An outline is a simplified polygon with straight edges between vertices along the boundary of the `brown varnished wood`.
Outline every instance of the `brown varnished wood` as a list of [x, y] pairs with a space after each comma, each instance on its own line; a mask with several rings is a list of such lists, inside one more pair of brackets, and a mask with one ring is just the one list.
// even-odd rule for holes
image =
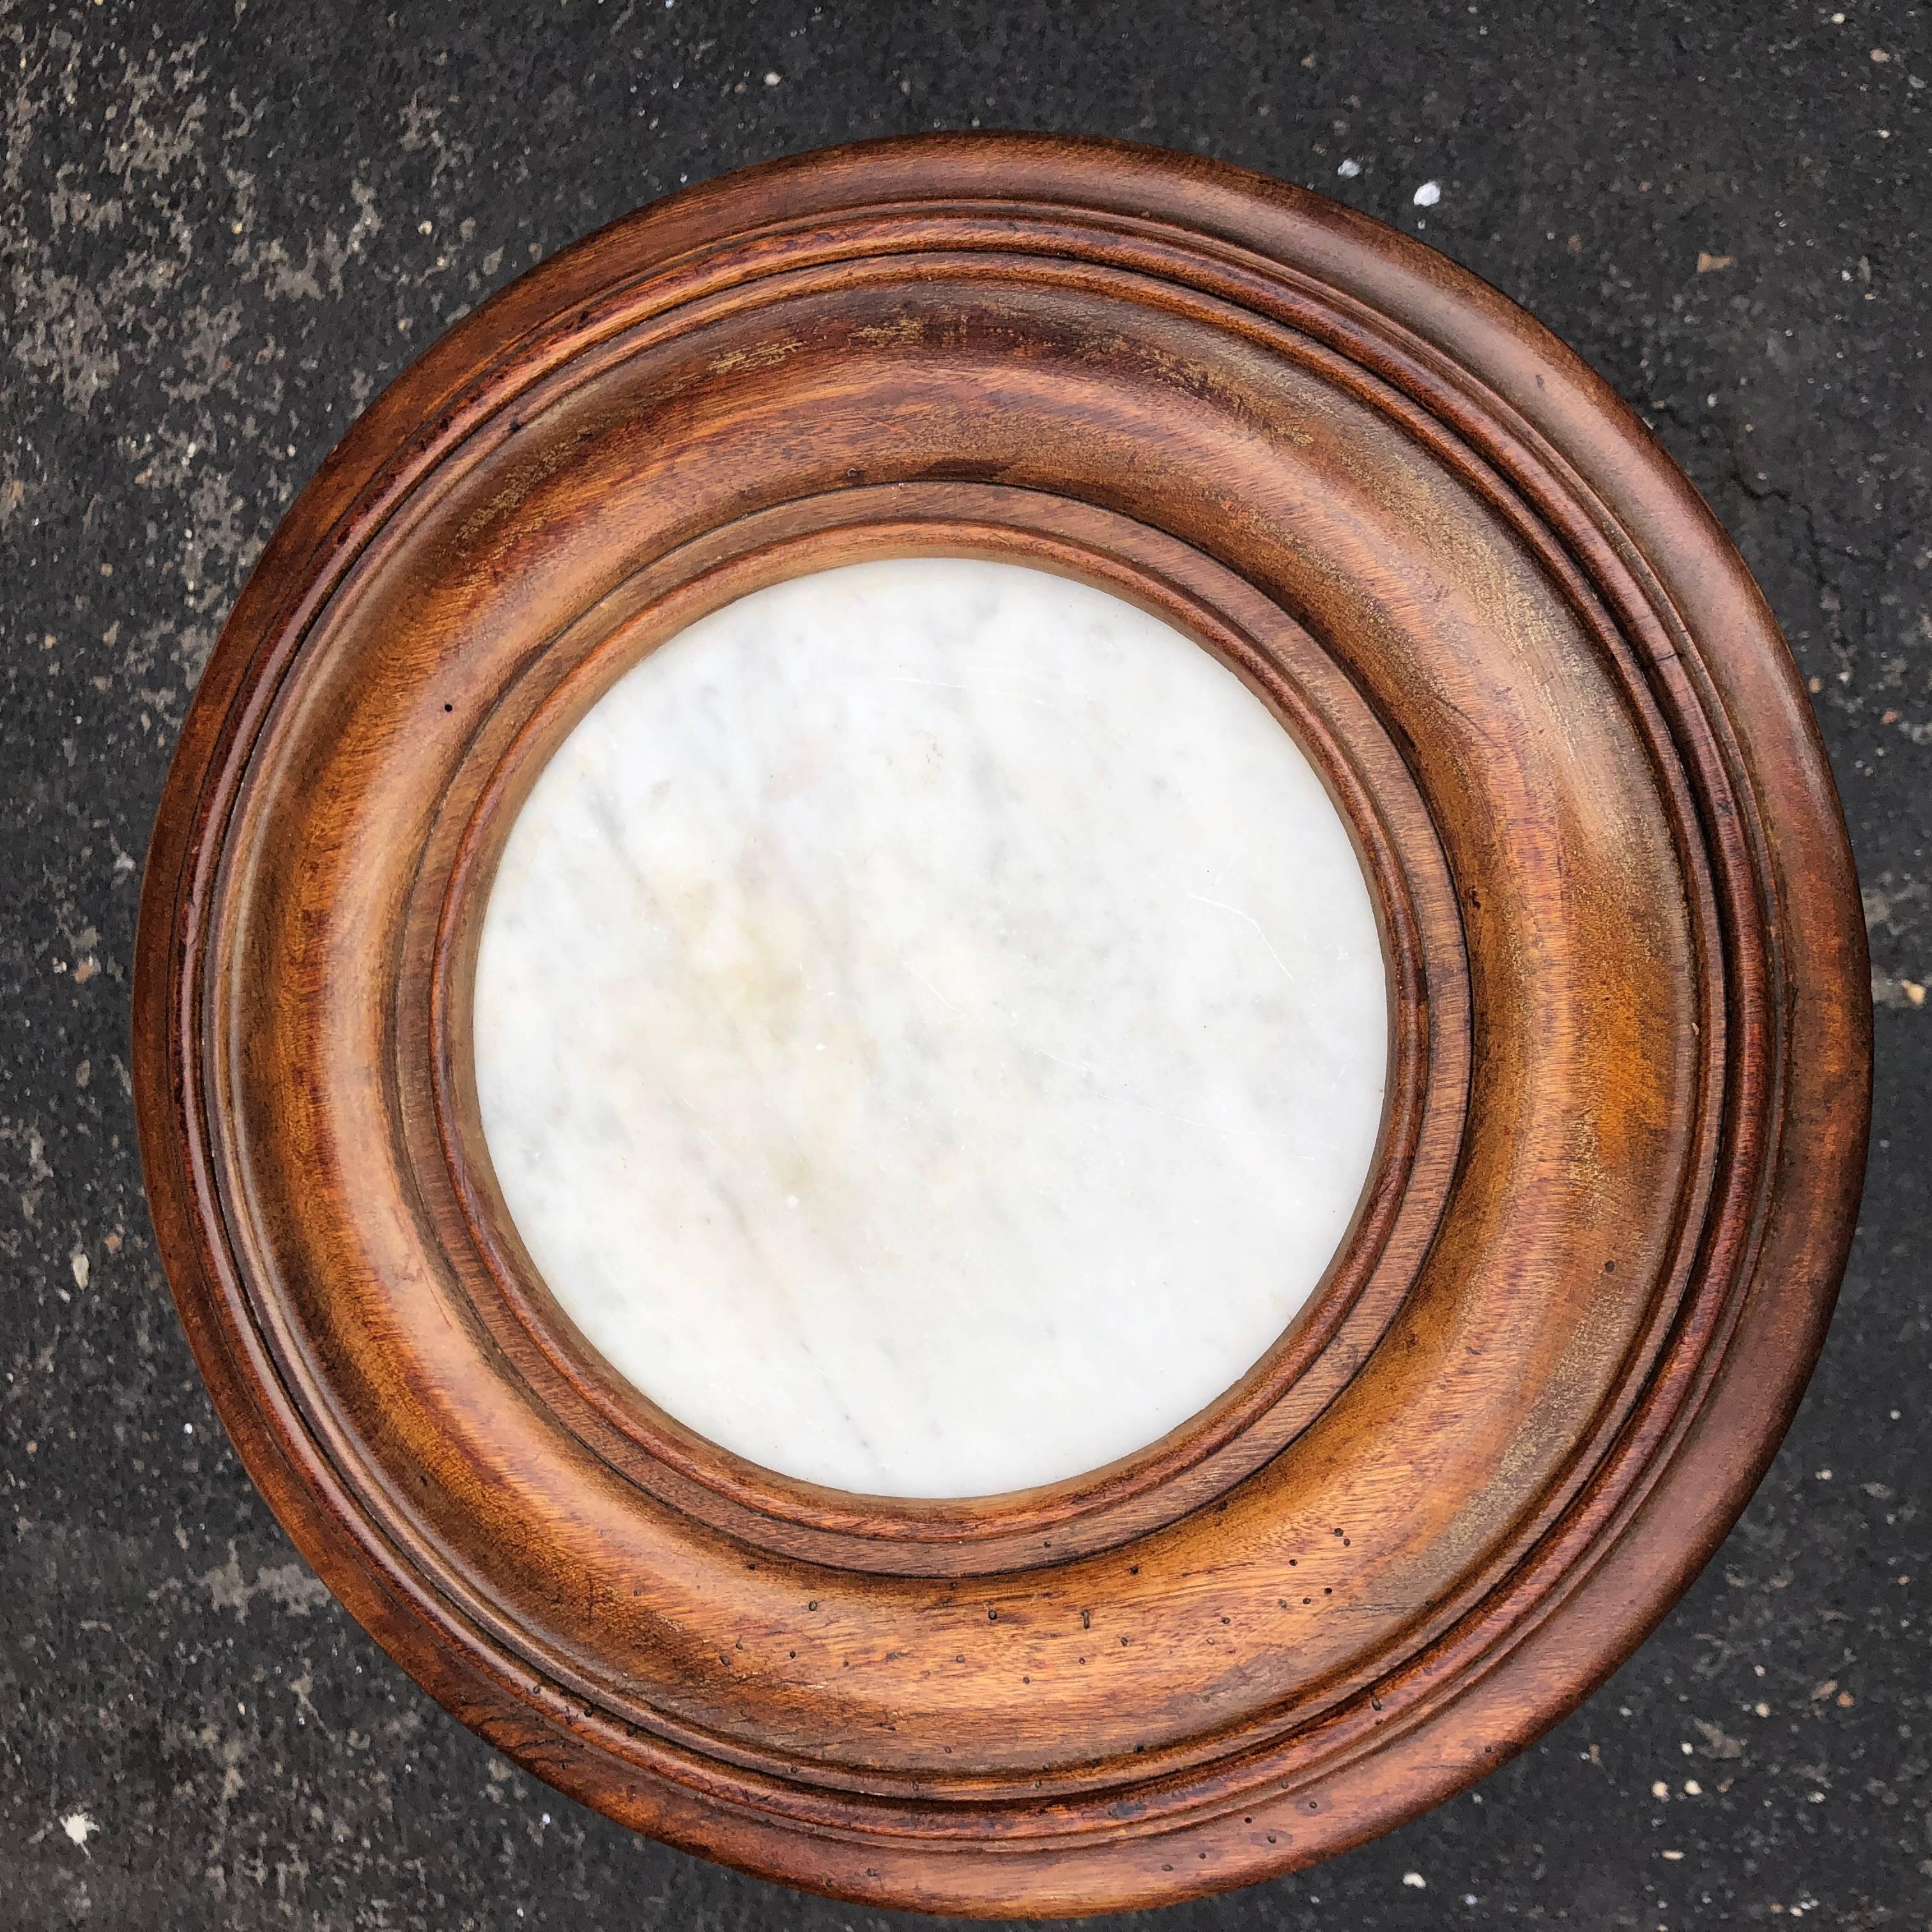
[[[155, 1221], [188, 1332], [243, 1458], [311, 1560], [387, 1648], [457, 1714], [555, 1784], [632, 1825], [769, 1875], [872, 1904], [978, 1912], [1079, 1912], [1180, 1898], [1302, 1865], [1382, 1829], [1489, 1769], [1570, 1708], [1638, 1641], [1716, 1545], [1777, 1445], [1822, 1336], [1856, 1208], [1869, 1084], [1862, 930], [1837, 801], [1786, 652], [1742, 566], [1687, 483], [1602, 384], [1518, 309], [1423, 248], [1307, 194], [1195, 159], [1045, 137], [938, 136], [808, 156], [696, 190], [592, 237], [468, 317], [375, 404], [295, 506], [240, 600], [190, 714], [150, 854], [136, 984], [138, 1098]], [[942, 1506], [830, 1495], [750, 1467], [689, 1434], [602, 1365], [536, 1278], [494, 1192], [470, 1086], [467, 994], [476, 920], [504, 829], [548, 748], [620, 670], [699, 613], [765, 581], [865, 555], [998, 555], [1083, 577], [1155, 609], [1237, 669], [1309, 751], [1350, 822], [1378, 900], [1396, 1010], [1382, 1152], [1349, 1240], [1308, 1312], [1237, 1390], [1142, 1456], [1049, 1490]]]

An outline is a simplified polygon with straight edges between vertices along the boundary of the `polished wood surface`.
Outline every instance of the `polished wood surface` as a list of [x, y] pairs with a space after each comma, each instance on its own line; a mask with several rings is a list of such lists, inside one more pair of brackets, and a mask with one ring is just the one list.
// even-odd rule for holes
[[[155, 1220], [185, 1325], [248, 1468], [331, 1587], [427, 1689], [528, 1768], [617, 1819], [768, 1875], [872, 1903], [976, 1912], [1080, 1912], [1179, 1898], [1299, 1866], [1371, 1834], [1472, 1780], [1559, 1718], [1640, 1641], [1723, 1536], [1776, 1448], [1820, 1342], [1850, 1236], [1864, 1145], [1870, 1030], [1862, 920], [1835, 796], [1787, 655], [1756, 587], [1689, 485], [1604, 386], [1517, 308], [1421, 246], [1303, 192], [1196, 160], [1104, 143], [964, 135], [865, 146], [774, 165], [678, 196], [544, 264], [457, 327], [370, 408], [296, 505], [239, 602], [189, 715], [149, 857], [135, 992], [138, 1103]], [[509, 820], [548, 749], [625, 668], [695, 616], [766, 581], [860, 556], [915, 552], [1001, 556], [1078, 575], [1154, 608], [1235, 668], [1304, 745], [1351, 824], [1380, 907], [1396, 1013], [1382, 1154], [1348, 1244], [1303, 1318], [1227, 1398], [1142, 1455], [1072, 1484], [955, 1506], [831, 1495], [739, 1462], [652, 1408], [598, 1360], [538, 1282], [501, 1208], [477, 1124], [466, 1030], [482, 897]]]

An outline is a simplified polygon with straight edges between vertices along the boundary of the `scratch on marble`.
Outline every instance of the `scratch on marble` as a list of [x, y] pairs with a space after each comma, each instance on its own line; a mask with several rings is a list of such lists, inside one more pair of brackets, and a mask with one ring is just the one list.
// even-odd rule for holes
[[1282, 959], [1261, 925], [1250, 914], [1239, 908], [1200, 895], [1190, 892], [1186, 895], [1190, 899], [1226, 912], [1244, 921], [1253, 929], [1284, 977], [1292, 985], [1298, 984], [1296, 976]]
[[970, 1018], [964, 1011], [947, 1000], [935, 986], [901, 955], [899, 958], [899, 964], [950, 1012], [963, 1018]]

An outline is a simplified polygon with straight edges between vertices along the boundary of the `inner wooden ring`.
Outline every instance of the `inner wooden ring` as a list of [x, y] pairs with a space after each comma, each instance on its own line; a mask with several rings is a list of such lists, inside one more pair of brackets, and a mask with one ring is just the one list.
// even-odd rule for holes
[[[1467, 968], [1446, 868], [1422, 800], [1396, 749], [1353, 685], [1309, 633], [1250, 586], [1186, 545], [1091, 506], [991, 485], [934, 484], [838, 492], [781, 508], [683, 547], [610, 594], [534, 656], [477, 731], [418, 876], [418, 898], [442, 885], [428, 986], [437, 1131], [467, 1239], [482, 1261], [476, 1312], [545, 1406], [608, 1462], [660, 1499], [773, 1552], [882, 1572], [957, 1574], [1014, 1568], [1108, 1547], [1201, 1507], [1282, 1449], [1346, 1384], [1388, 1327], [1420, 1264], [1447, 1196], [1466, 1108], [1468, 1064]], [[1377, 1154], [1348, 1232], [1317, 1289], [1273, 1348], [1223, 1396], [1144, 1449], [1094, 1472], [1029, 1490], [957, 1502], [857, 1496], [794, 1479], [744, 1460], [686, 1427], [609, 1366], [546, 1288], [505, 1207], [482, 1132], [470, 1029], [476, 949], [494, 872], [518, 812], [548, 758], [600, 697], [646, 654], [704, 615], [770, 584], [850, 562], [903, 555], [952, 555], [1022, 562], [1109, 590], [1190, 635], [1244, 680], [1309, 756], [1350, 831], [1374, 898], [1388, 974], [1390, 1031], [1387, 1096]]]

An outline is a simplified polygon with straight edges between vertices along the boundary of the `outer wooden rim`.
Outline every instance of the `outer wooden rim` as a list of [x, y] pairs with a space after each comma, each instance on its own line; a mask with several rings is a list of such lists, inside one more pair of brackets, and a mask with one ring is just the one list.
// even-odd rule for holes
[[[1841, 818], [1804, 698], [1762, 598], [1690, 486], [1605, 387], [1520, 310], [1428, 250], [1306, 194], [1213, 164], [1104, 143], [945, 136], [836, 151], [730, 178], [630, 218], [524, 279], [440, 342], [371, 408], [295, 506], [236, 607], [188, 719], [149, 856], [134, 992], [137, 1104], [156, 1228], [186, 1328], [238, 1450], [308, 1556], [358, 1617], [435, 1696], [531, 1768], [615, 1817], [755, 1870], [868, 1902], [980, 1912], [1094, 1911], [1189, 1896], [1309, 1863], [1420, 1810], [1521, 1748], [1625, 1656], [1716, 1546], [1776, 1448], [1820, 1342], [1852, 1226], [1869, 1097], [1864, 938]], [[803, 518], [812, 555], [922, 516], [956, 545], [1018, 490], [1112, 530], [1087, 556], [1158, 602], [1180, 556], [1262, 605], [1262, 679], [1306, 638], [1374, 723], [1336, 739], [1360, 769], [1373, 740], [1397, 749], [1431, 821], [1398, 841], [1424, 940], [1403, 1036], [1429, 1039], [1460, 1115], [1456, 959], [1466, 945], [1472, 1110], [1445, 1181], [1433, 1242], [1396, 1286], [1378, 1346], [1277, 1441], [1256, 1435], [1323, 1359], [1190, 1463], [1201, 1438], [1084, 1493], [910, 1526], [661, 1454], [659, 1487], [590, 1418], [598, 1391], [490, 1321], [488, 1200], [419, 1155], [464, 1142], [446, 1030], [439, 1115], [432, 988], [460, 1023], [464, 894], [445, 907], [470, 812], [532, 715], [504, 695], [613, 634], [611, 597], [757, 548], [756, 519]], [[1426, 855], [1438, 844], [1457, 904], [1431, 902]]]

